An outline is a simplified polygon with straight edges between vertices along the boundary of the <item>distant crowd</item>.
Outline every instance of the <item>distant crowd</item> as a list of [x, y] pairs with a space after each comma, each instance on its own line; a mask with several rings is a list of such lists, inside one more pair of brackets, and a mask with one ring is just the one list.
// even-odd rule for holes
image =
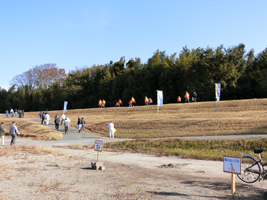
[[24, 116], [24, 110], [17, 109], [13, 110], [11, 107], [10, 112], [7, 110], [5, 111], [6, 117], [9, 117], [9, 114], [11, 117], [15, 117], [19, 116], [19, 118], [25, 117]]

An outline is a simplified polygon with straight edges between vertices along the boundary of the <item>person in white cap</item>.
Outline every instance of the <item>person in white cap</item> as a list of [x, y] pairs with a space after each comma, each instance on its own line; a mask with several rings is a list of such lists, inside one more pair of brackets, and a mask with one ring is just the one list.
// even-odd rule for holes
[[114, 123], [110, 122], [109, 126], [108, 124], [109, 132], [109, 136], [111, 139], [111, 135], [114, 140]]
[[16, 123], [17, 122], [13, 121], [11, 127], [10, 125], [10, 129], [9, 132], [12, 138], [11, 141], [10, 146], [11, 144], [11, 146], [15, 144], [16, 136], [16, 135], [20, 135], [20, 134], [17, 128]]

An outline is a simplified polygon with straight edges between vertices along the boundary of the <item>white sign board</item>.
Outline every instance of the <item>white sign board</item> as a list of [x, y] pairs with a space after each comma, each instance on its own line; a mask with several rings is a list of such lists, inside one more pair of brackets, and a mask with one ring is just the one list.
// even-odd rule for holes
[[102, 151], [103, 141], [97, 140], [95, 140], [95, 146], [94, 150], [97, 151], [103, 152]]
[[234, 174], [241, 174], [241, 158], [239, 157], [224, 157], [224, 162], [223, 167], [224, 172], [226, 172]]

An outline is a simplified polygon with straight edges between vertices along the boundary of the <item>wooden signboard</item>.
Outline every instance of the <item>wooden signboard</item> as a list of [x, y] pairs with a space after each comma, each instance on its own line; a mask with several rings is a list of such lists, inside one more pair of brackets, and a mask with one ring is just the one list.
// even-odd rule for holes
[[240, 176], [241, 172], [241, 157], [233, 157], [227, 156], [229, 157], [224, 157], [224, 169], [223, 167], [224, 172], [235, 174], [239, 174]]
[[104, 141], [99, 140], [95, 140], [95, 146], [94, 150], [100, 152], [102, 152], [103, 142]]
[[224, 172], [231, 173], [231, 180], [232, 196], [233, 200], [235, 197], [235, 193], [236, 189], [235, 184], [235, 175], [237, 174], [241, 174], [241, 165], [242, 161], [241, 157], [236, 157], [226, 156], [224, 157], [223, 170]]

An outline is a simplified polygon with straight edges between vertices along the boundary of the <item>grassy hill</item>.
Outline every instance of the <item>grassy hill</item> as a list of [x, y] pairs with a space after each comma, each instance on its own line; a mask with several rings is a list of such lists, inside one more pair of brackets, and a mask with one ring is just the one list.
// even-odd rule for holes
[[[217, 135], [263, 134], [267, 134], [267, 99], [254, 99], [250, 100], [242, 100], [222, 101], [217, 103], [217, 114], [215, 111], [215, 102], [197, 102], [174, 104], [166, 104], [159, 109], [159, 114], [157, 114], [157, 105], [146, 106], [124, 107], [116, 107], [98, 108], [84, 109], [68, 110], [66, 114], [72, 121], [71, 126], [77, 127], [77, 116], [84, 117], [86, 124], [86, 130], [98, 135], [108, 136], [108, 124], [111, 120], [115, 125], [116, 131], [115, 136], [123, 138], [158, 138], [188, 136]], [[39, 112], [27, 112], [24, 117], [39, 118]], [[52, 119], [57, 113], [61, 115], [63, 111], [49, 111]]]
[[12, 126], [12, 121], [16, 121], [16, 126], [17, 126], [20, 133], [20, 136], [18, 136], [25, 139], [42, 140], [58, 140], [62, 139], [62, 134], [59, 132], [44, 125], [42, 125], [39, 123], [23, 118], [14, 118], [8, 117], [8, 118], [3, 115], [0, 115], [0, 121], [3, 122], [4, 122], [4, 127], [6, 130], [5, 136], [9, 136], [9, 131], [11, 124]]

